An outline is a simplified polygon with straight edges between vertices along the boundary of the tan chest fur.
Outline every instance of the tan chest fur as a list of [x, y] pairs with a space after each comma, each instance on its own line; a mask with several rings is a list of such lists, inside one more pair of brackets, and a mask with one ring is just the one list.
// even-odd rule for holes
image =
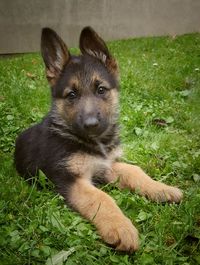
[[111, 166], [114, 161], [121, 156], [122, 152], [120, 148], [116, 148], [109, 153], [107, 155], [105, 158], [95, 155], [90, 155], [86, 153], [80, 152], [73, 154], [67, 162], [67, 168], [73, 173], [79, 176], [80, 177], [85, 178], [89, 180], [94, 176], [111, 170]]

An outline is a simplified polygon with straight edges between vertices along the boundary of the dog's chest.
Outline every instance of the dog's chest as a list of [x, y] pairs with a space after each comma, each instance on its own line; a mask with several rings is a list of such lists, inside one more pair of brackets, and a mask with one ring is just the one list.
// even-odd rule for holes
[[121, 149], [117, 148], [107, 154], [107, 156], [103, 157], [102, 157], [98, 155], [90, 155], [86, 153], [80, 152], [72, 155], [68, 161], [67, 164], [67, 168], [72, 172], [80, 177], [90, 179], [94, 176], [101, 176], [105, 174], [106, 174], [106, 172], [111, 170], [112, 163], [118, 158], [121, 156]]

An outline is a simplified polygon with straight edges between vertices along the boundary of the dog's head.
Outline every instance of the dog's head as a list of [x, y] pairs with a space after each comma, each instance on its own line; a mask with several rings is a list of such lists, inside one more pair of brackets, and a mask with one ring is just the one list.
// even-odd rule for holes
[[54, 107], [67, 126], [77, 134], [82, 137], [98, 137], [108, 132], [115, 122], [116, 124], [118, 99], [118, 67], [116, 61], [111, 55], [105, 43], [91, 27], [86, 27], [81, 32], [79, 45], [81, 53], [80, 57], [71, 55], [66, 45], [60, 37], [52, 30], [48, 28], [44, 28], [42, 32], [41, 45], [41, 50], [46, 68], [46, 75], [52, 90], [53, 103]]

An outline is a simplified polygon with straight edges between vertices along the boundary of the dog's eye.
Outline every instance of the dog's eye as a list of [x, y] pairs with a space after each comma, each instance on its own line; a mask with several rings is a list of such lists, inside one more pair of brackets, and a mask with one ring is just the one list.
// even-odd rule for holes
[[76, 98], [77, 98], [77, 93], [74, 91], [72, 91], [68, 93], [67, 96], [68, 99], [72, 100]]
[[106, 88], [102, 86], [99, 86], [97, 90], [97, 93], [100, 94], [105, 94], [106, 92]]

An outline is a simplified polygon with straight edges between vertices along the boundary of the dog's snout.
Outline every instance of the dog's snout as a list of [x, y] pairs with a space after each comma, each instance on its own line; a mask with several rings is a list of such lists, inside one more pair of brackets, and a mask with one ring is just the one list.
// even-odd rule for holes
[[98, 127], [99, 123], [99, 120], [95, 117], [89, 117], [85, 119], [84, 122], [84, 128], [86, 129], [90, 129], [88, 130], [93, 129], [94, 129]]

